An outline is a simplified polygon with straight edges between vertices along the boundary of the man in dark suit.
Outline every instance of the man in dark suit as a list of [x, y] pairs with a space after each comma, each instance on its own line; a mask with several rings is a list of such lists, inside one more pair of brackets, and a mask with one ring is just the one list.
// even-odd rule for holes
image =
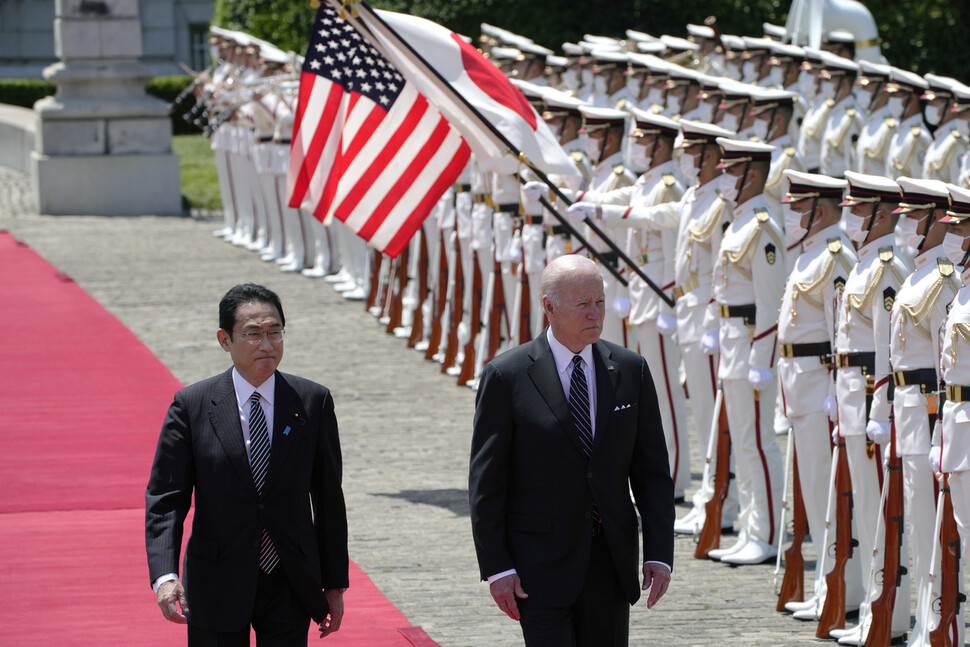
[[[308, 380], [276, 371], [282, 357], [285, 319], [278, 295], [262, 286], [244, 283], [229, 290], [219, 303], [218, 343], [230, 354], [234, 367], [221, 374], [185, 388], [176, 393], [162, 427], [146, 494], [146, 541], [150, 578], [165, 619], [188, 624], [188, 646], [248, 646], [251, 625], [260, 645], [306, 645], [310, 616], [319, 624], [321, 637], [338, 630], [343, 616], [342, 594], [348, 585], [347, 521], [341, 482], [342, 463], [333, 399], [328, 389]], [[177, 575], [184, 521], [195, 493], [195, 512], [180, 582]]]
[[520, 622], [527, 646], [619, 646], [628, 644], [630, 607], [640, 596], [638, 526], [631, 490], [642, 520], [644, 591], [649, 589], [648, 608], [667, 591], [673, 559], [674, 496], [658, 403], [650, 373], [642, 356], [600, 339], [605, 308], [603, 281], [595, 263], [583, 257], [568, 254], [547, 265], [540, 280], [541, 301], [550, 326], [534, 340], [498, 356], [485, 367], [478, 389], [470, 465], [469, 488], [472, 526], [482, 578], [489, 580], [492, 596], [503, 612]]

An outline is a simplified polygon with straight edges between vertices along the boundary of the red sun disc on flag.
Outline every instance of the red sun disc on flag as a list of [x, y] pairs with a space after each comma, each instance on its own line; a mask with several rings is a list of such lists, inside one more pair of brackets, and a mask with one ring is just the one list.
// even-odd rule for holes
[[538, 128], [534, 112], [522, 93], [492, 64], [485, 59], [475, 48], [453, 33], [451, 35], [460, 48], [463, 66], [471, 79], [479, 88], [497, 102], [519, 114], [529, 125], [534, 132]]

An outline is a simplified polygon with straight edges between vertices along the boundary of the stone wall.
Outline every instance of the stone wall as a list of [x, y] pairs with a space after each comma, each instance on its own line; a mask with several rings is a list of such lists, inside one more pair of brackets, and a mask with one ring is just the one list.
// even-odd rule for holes
[[35, 139], [37, 120], [36, 113], [32, 110], [19, 107], [0, 104], [0, 166], [14, 169], [23, 173], [29, 173], [31, 165], [31, 153], [35, 147]]

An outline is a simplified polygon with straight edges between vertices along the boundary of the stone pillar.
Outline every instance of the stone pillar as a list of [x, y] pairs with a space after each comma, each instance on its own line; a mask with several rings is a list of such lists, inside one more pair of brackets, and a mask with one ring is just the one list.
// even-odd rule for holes
[[182, 213], [178, 159], [171, 151], [172, 132], [166, 103], [145, 93], [145, 84], [154, 74], [139, 61], [142, 50], [138, 0], [55, 0], [55, 53], [60, 61], [44, 69], [44, 77], [57, 86], [56, 94], [38, 101], [34, 108], [39, 117], [32, 170], [35, 202], [41, 214], [82, 214], [109, 215], [171, 214]]

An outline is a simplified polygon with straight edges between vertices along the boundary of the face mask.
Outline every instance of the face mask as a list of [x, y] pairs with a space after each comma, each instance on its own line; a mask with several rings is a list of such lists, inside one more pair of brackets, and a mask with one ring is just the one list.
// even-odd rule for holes
[[736, 132], [739, 126], [740, 119], [738, 115], [730, 113], [725, 113], [719, 125], [724, 128], [733, 132]]
[[706, 123], [710, 123], [713, 119], [715, 112], [715, 104], [706, 101], [699, 104], [698, 109], [698, 115], [697, 120]]
[[630, 148], [630, 158], [632, 165], [641, 169], [645, 170], [650, 167], [651, 159], [646, 145], [638, 143], [633, 143]]
[[220, 49], [218, 45], [211, 45], [209, 49], [210, 56], [212, 61], [216, 61], [219, 60]]
[[935, 126], [939, 125], [942, 120], [944, 112], [942, 106], [930, 104], [925, 108], [925, 118], [928, 124]]
[[728, 200], [735, 201], [737, 198], [740, 192], [737, 187], [738, 178], [727, 173], [723, 173], [718, 179], [718, 189], [722, 197]]
[[591, 87], [594, 82], [594, 75], [592, 70], [588, 68], [582, 68], [581, 74], [582, 84], [587, 87]]
[[607, 80], [604, 76], [600, 75], [596, 75], [594, 81], [594, 94], [599, 95], [603, 95], [607, 94]]
[[626, 80], [626, 90], [633, 99], [638, 99], [642, 90], [642, 78], [631, 76]]
[[573, 91], [577, 90], [579, 86], [579, 79], [578, 70], [571, 68], [565, 70], [561, 77], [564, 86]]
[[785, 70], [780, 66], [775, 65], [770, 68], [769, 75], [773, 86], [777, 88], [784, 88]]
[[943, 249], [944, 253], [949, 260], [956, 265], [960, 265], [964, 262], [967, 252], [963, 250], [964, 238], [952, 232], [946, 232], [943, 242]]
[[666, 113], [670, 116], [680, 114], [681, 106], [681, 98], [679, 97], [668, 94], [666, 98]]
[[890, 113], [894, 118], [899, 119], [903, 116], [905, 108], [905, 99], [895, 92], [888, 100], [888, 108]]
[[582, 145], [583, 150], [587, 155], [591, 163], [595, 165], [599, 160], [599, 158], [602, 140], [586, 136], [583, 136]]
[[826, 99], [834, 99], [836, 95], [836, 84], [831, 81], [823, 81], [818, 93]]
[[753, 134], [762, 142], [766, 142], [769, 134], [769, 124], [767, 120], [763, 119], [756, 119], [753, 124]]
[[665, 105], [664, 94], [664, 90], [652, 85], [647, 94], [646, 101], [646, 106], [659, 105]]
[[902, 216], [899, 221], [897, 226], [899, 235], [904, 243], [914, 249], [918, 249], [923, 242], [924, 236], [916, 232], [923, 221], [914, 219], [907, 216]]
[[699, 170], [696, 166], [696, 156], [684, 153], [679, 157], [678, 164], [681, 174], [688, 183], [692, 183], [698, 176]]
[[854, 92], [855, 99], [860, 109], [867, 111], [872, 104], [872, 92], [867, 89], [860, 89]]
[[861, 245], [869, 233], [864, 229], [867, 218], [849, 212], [845, 214], [843, 219], [845, 223], [846, 233], [849, 238], [855, 243]]
[[742, 80], [747, 83], [751, 83], [757, 80], [757, 70], [753, 61], [745, 61], [742, 66]]
[[817, 88], [816, 79], [811, 70], [807, 71], [803, 70], [799, 72], [798, 81], [800, 92], [808, 101], [815, 97]]
[[794, 241], [799, 241], [807, 234], [808, 230], [803, 227], [801, 223], [807, 213], [801, 212], [797, 212], [790, 208], [785, 210], [785, 229], [788, 236]]

